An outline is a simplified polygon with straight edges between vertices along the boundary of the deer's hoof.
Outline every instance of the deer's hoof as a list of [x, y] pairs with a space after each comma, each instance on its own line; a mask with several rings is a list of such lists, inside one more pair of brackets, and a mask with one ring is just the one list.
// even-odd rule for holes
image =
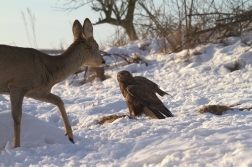
[[69, 137], [69, 140], [74, 144], [75, 144], [74, 140], [72, 140], [74, 139]]

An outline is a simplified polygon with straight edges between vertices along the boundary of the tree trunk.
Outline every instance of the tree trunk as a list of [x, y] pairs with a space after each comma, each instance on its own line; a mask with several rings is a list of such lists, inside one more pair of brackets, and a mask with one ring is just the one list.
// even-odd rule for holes
[[125, 30], [130, 40], [131, 41], [138, 40], [138, 38], [133, 24], [133, 20], [129, 20], [131, 21], [123, 21], [121, 25]]
[[136, 33], [133, 22], [134, 17], [134, 13], [136, 2], [138, 0], [129, 0], [128, 3], [128, 9], [127, 13], [126, 18], [125, 18], [123, 23], [126, 23], [126, 25], [124, 24], [121, 26], [125, 29], [128, 36], [131, 42], [132, 41], [137, 40], [138, 38], [136, 34]]
[[[97, 11], [101, 11], [104, 13], [105, 17], [104, 19], [98, 19], [100, 20], [93, 25], [96, 25], [106, 23], [114, 25], [123, 27], [125, 30], [131, 42], [138, 39], [133, 22], [134, 18], [134, 13], [135, 7], [137, 0], [128, 0], [126, 10], [127, 8], [127, 13], [125, 17], [126, 18], [122, 18], [123, 13], [125, 12], [122, 7], [119, 7], [113, 2], [109, 3], [109, 5], [106, 6], [103, 2], [102, 1], [98, 2], [103, 6], [105, 5], [106, 7], [107, 8], [99, 8], [93, 7], [93, 10]], [[112, 17], [112, 11], [115, 16], [115, 18]], [[117, 10], [120, 9], [121, 8], [121, 10]]]

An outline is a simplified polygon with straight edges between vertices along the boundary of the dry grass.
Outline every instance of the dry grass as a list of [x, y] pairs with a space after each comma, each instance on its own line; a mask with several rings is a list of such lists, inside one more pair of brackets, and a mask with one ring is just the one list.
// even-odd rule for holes
[[234, 109], [228, 106], [222, 105], [208, 105], [206, 106], [202, 106], [204, 107], [200, 108], [198, 112], [202, 114], [206, 113], [207, 112], [217, 115], [221, 115], [228, 110], [232, 110]]
[[88, 67], [87, 71], [84, 73], [86, 73], [84, 77], [84, 80], [80, 83], [83, 84], [87, 83], [92, 82], [96, 79], [103, 81], [111, 77], [107, 75], [105, 75], [105, 71], [104, 67]]
[[239, 59], [237, 60], [232, 63], [231, 63], [224, 65], [226, 68], [230, 70], [230, 72], [232, 72], [238, 70], [239, 70], [245, 67], [246, 63], [245, 61]]
[[112, 115], [102, 117], [98, 120], [98, 124], [101, 125], [105, 124], [106, 123], [111, 123], [117, 119], [119, 118], [123, 118], [127, 116], [125, 115], [119, 116], [114, 114]]
[[227, 111], [229, 110], [233, 110], [236, 109], [241, 111], [246, 110], [251, 110], [252, 108], [252, 107], [238, 108], [233, 108], [233, 107], [241, 104], [236, 104], [234, 105], [227, 106], [225, 105], [206, 105], [200, 108], [198, 111], [200, 114], [203, 114], [207, 112], [217, 115], [221, 115]]

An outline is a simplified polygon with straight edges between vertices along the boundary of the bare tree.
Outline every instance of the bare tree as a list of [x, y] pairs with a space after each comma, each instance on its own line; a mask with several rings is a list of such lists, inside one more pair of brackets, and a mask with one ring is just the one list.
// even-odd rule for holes
[[[166, 52], [175, 52], [194, 47], [197, 45], [216, 40], [218, 38], [226, 37], [232, 35], [240, 35], [242, 30], [250, 25], [250, 19], [251, 13], [249, 12], [252, 6], [252, 1], [246, 0], [228, 0], [224, 1], [212, 0], [163, 0], [162, 3], [152, 0], [82, 0], [60, 0], [64, 1], [66, 6], [65, 10], [73, 10], [89, 4], [93, 10], [100, 13], [99, 21], [94, 25], [106, 23], [122, 27], [122, 28], [128, 36], [130, 40], [135, 40], [139, 38], [158, 38], [160, 42], [160, 50]], [[122, 38], [115, 39], [119, 45], [125, 41], [120, 39]], [[245, 23], [244, 20], [248, 20]]]
[[212, 35], [215, 39], [217, 38], [223, 40], [228, 37], [233, 36], [242, 36], [243, 33], [246, 32], [250, 31], [252, 28], [252, 20], [251, 16], [252, 12], [251, 8], [252, 6], [252, 2], [247, 0], [227, 0], [216, 6], [216, 4], [212, 5], [214, 11], [202, 12], [196, 12], [190, 15], [195, 18], [204, 17], [208, 17], [208, 23], [212, 23], [205, 29], [200, 31], [195, 32], [191, 32], [191, 34], [189, 35], [198, 36], [205, 33], [214, 34]]
[[137, 40], [138, 38], [134, 25], [133, 20], [134, 22], [134, 13], [137, 0], [85, 0], [61, 0], [65, 2], [64, 6], [68, 6], [64, 8], [60, 7], [61, 9], [70, 11], [75, 10], [82, 7], [82, 6], [90, 4], [91, 8], [91, 9], [100, 14], [99, 20], [95, 23], [93, 24], [96, 25], [106, 23], [111, 24], [117, 26], [121, 26], [125, 31], [131, 41]]
[[136, 23], [137, 31], [141, 31], [140, 35], [145, 38], [158, 38], [162, 40], [163, 50], [165, 52], [176, 52], [185, 49], [189, 49], [197, 45], [207, 43], [205, 42], [213, 41], [221, 37], [226, 37], [231, 35], [236, 36], [241, 34], [241, 30], [246, 29], [250, 23], [252, 2], [247, 0], [229, 0], [225, 1], [209, 0], [163, 0], [163, 3], [158, 5], [157, 1], [151, 0], [138, 0], [139, 5], [136, 14], [137, 25]]

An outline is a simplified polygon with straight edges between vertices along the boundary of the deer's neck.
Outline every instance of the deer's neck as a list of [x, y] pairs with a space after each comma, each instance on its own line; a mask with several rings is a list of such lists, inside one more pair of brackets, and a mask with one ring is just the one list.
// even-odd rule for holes
[[52, 73], [52, 82], [55, 83], [62, 81], [66, 79], [70, 76], [74, 74], [76, 72], [82, 67], [83, 67], [86, 61], [87, 56], [82, 56], [85, 55], [85, 51], [81, 49], [80, 43], [74, 43], [62, 54], [58, 56], [55, 56], [51, 57], [51, 64], [49, 68], [47, 68], [49, 71], [49, 73]]

